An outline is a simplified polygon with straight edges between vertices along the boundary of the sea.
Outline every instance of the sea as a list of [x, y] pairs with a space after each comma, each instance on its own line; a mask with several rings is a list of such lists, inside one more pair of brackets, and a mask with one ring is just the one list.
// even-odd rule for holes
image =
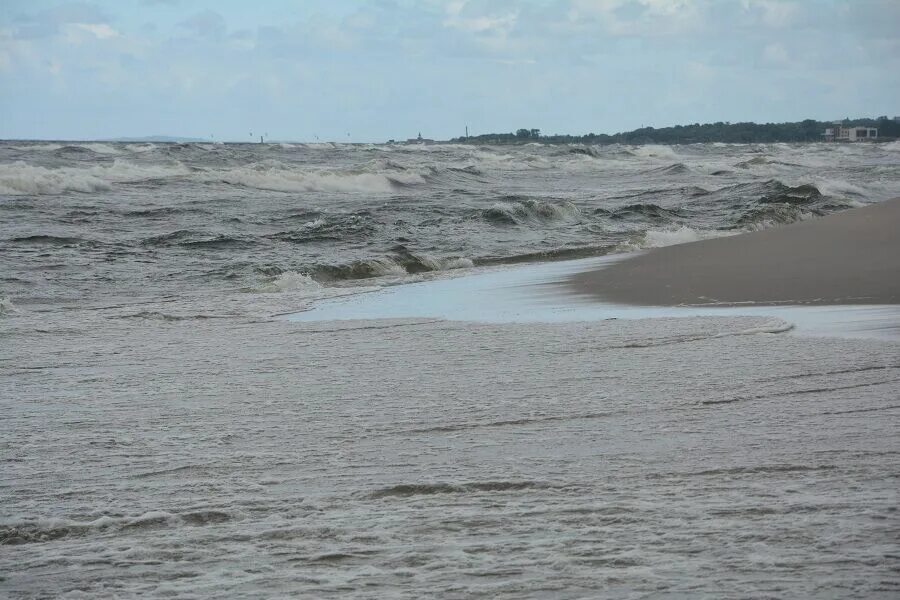
[[900, 197], [900, 142], [847, 144], [648, 145], [242, 144], [0, 142], [0, 596], [15, 598], [805, 598], [896, 598], [900, 593], [900, 339], [829, 332], [810, 335], [789, 314], [756, 312], [599, 314], [574, 308], [563, 289], [533, 283], [635, 251], [773, 227]]

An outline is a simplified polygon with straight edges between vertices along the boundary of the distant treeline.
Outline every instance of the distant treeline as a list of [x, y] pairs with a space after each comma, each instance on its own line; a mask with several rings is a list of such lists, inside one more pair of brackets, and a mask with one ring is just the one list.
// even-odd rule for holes
[[[608, 134], [565, 135], [561, 134], [542, 135], [539, 129], [519, 129], [514, 133], [493, 133], [452, 139], [453, 142], [496, 144], [512, 144], [533, 142], [552, 143], [615, 144], [682, 144], [720, 142], [727, 143], [822, 142], [825, 129], [834, 127], [833, 123], [808, 119], [797, 122], [759, 124], [750, 122], [739, 123], [721, 122], [704, 124], [680, 125], [663, 128], [646, 127], [627, 132]], [[875, 119], [865, 118], [843, 121], [844, 126], [865, 126], [878, 128], [878, 138], [900, 138], [900, 122], [883, 116]]]

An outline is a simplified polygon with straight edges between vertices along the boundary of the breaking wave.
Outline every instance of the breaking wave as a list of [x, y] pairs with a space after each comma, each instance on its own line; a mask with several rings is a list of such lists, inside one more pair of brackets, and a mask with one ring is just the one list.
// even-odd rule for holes
[[622, 220], [649, 220], [657, 222], [662, 221], [662, 222], [669, 221], [685, 216], [682, 212], [677, 209], [667, 209], [655, 204], [649, 203], [645, 204], [635, 204], [629, 205], [613, 210], [609, 215], [611, 219]]
[[678, 162], [664, 167], [655, 168], [645, 171], [646, 174], [665, 175], [681, 174], [690, 172], [689, 167], [683, 163]]
[[90, 521], [79, 521], [60, 518], [24, 520], [20, 522], [0, 524], [0, 545], [14, 545], [45, 542], [64, 538], [85, 536], [100, 532], [117, 531], [133, 531], [139, 529], [154, 529], [172, 526], [202, 526], [220, 523], [231, 520], [234, 516], [224, 511], [202, 509], [181, 513], [174, 513], [162, 511], [151, 511], [135, 516], [112, 516], [106, 515]]
[[581, 214], [580, 210], [571, 202], [563, 202], [557, 203], [511, 197], [506, 200], [494, 203], [491, 207], [480, 211], [481, 218], [492, 223], [507, 225], [517, 225], [578, 218]]
[[270, 281], [256, 288], [255, 291], [266, 293], [295, 292], [293, 291], [316, 291], [320, 290], [322, 286], [307, 274], [294, 271], [284, 271]]
[[393, 172], [387, 173], [348, 173], [321, 171], [301, 171], [288, 168], [263, 165], [256, 165], [209, 173], [206, 177], [206, 182], [217, 182], [265, 190], [285, 192], [311, 192], [316, 191], [329, 192], [376, 192], [389, 193], [405, 186], [425, 184], [425, 179], [417, 173]]
[[411, 251], [403, 246], [399, 245], [394, 247], [389, 255], [350, 262], [346, 264], [334, 265], [320, 265], [309, 270], [317, 281], [335, 281], [365, 279], [380, 277], [390, 277], [405, 276], [413, 274], [471, 268], [479, 263], [468, 258], [455, 256], [443, 257], [436, 257], [423, 253]]
[[682, 244], [731, 235], [736, 232], [727, 232], [716, 230], [700, 230], [685, 226], [667, 229], [651, 229], [641, 234], [635, 239], [623, 245], [623, 250], [646, 249], [657, 248]]
[[630, 148], [629, 151], [635, 156], [647, 158], [653, 158], [676, 159], [680, 158], [679, 156], [671, 146], [655, 145], [647, 145], [635, 146]]
[[184, 175], [190, 171], [181, 164], [174, 166], [140, 165], [117, 159], [110, 165], [98, 165], [88, 168], [64, 167], [52, 169], [39, 166], [34, 166], [21, 162], [0, 166], [0, 194], [17, 195], [54, 195], [69, 191], [81, 192], [85, 193], [110, 190], [113, 183], [135, 182]]

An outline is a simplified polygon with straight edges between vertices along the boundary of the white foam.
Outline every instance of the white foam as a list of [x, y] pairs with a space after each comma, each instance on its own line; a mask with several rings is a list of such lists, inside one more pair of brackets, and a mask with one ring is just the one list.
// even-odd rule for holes
[[10, 299], [4, 296], [5, 297], [0, 297], [0, 316], [14, 312], [17, 312], [17, 310]]
[[46, 151], [44, 152], [54, 151], [62, 148], [63, 146], [59, 144], [53, 143], [40, 143], [42, 144], [19, 145], [14, 146], [17, 150], [32, 151]]
[[374, 276], [403, 276], [408, 274], [406, 270], [403, 266], [388, 258], [376, 258], [366, 262]]
[[59, 194], [68, 190], [82, 192], [90, 192], [110, 189], [110, 183], [92, 174], [87, 169], [74, 169], [70, 168], [50, 169], [28, 165], [21, 162], [17, 162], [11, 165], [0, 165], [0, 194], [21, 195]]
[[112, 145], [104, 143], [85, 143], [83, 144], [76, 144], [75, 146], [84, 148], [100, 154], [120, 154], [120, 150]]
[[822, 179], [816, 178], [814, 182], [815, 187], [824, 195], [839, 197], [843, 197], [848, 194], [858, 196], [866, 197], [869, 195], [866, 190], [859, 186], [844, 180]]
[[131, 182], [182, 175], [189, 171], [182, 165], [172, 166], [140, 165], [117, 159], [110, 165], [98, 165], [87, 168], [66, 167], [53, 169], [29, 165], [21, 161], [6, 165], [0, 165], [0, 194], [19, 195], [54, 195], [67, 191], [92, 192], [110, 189], [113, 182]]
[[673, 229], [652, 229], [645, 232], [636, 240], [625, 244], [623, 249], [628, 250], [657, 248], [681, 244], [731, 235], [735, 232], [699, 230], [684, 226]]
[[425, 184], [424, 178], [416, 173], [391, 172], [390, 174], [376, 173], [346, 173], [322, 171], [300, 171], [287, 168], [258, 165], [254, 167], [244, 167], [222, 171], [209, 172], [203, 176], [209, 182], [219, 181], [234, 185], [239, 185], [259, 189], [288, 192], [315, 191], [350, 192], [376, 192], [389, 193], [396, 190], [397, 184], [406, 185]]
[[427, 255], [417, 255], [418, 260], [432, 271], [446, 271], [451, 270], [473, 268], [474, 264], [472, 260], [464, 257], [446, 258], [438, 258]]
[[449, 270], [471, 268], [475, 265], [471, 259], [459, 257], [460, 258], [455, 258], [443, 259], [441, 262], [441, 270]]
[[285, 271], [271, 281], [256, 289], [256, 291], [268, 293], [272, 293], [302, 291], [320, 291], [322, 286], [307, 274], [293, 271]]
[[631, 148], [631, 151], [637, 156], [649, 158], [680, 159], [679, 155], [674, 150], [671, 146], [659, 145], [642, 145]]

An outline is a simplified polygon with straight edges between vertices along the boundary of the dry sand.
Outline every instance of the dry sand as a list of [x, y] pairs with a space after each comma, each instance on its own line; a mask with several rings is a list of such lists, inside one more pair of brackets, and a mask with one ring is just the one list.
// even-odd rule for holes
[[653, 306], [725, 304], [900, 304], [900, 203], [899, 199], [768, 230], [662, 248], [639, 254], [601, 269], [575, 275], [568, 282], [575, 292], [604, 301]]

